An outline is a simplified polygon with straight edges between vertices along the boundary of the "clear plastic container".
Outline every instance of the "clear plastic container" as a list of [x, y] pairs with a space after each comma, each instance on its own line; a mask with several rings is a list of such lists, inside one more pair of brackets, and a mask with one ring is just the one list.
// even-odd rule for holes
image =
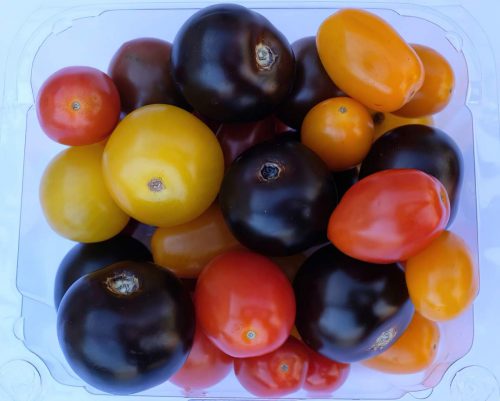
[[[99, 392], [87, 386], [72, 371], [66, 362], [58, 344], [55, 327], [56, 313], [53, 303], [53, 283], [58, 264], [73, 243], [60, 237], [51, 230], [41, 212], [38, 195], [39, 182], [45, 166], [63, 147], [48, 139], [41, 131], [33, 105], [35, 96], [44, 80], [56, 70], [69, 65], [88, 65], [106, 71], [111, 57], [123, 42], [140, 37], [156, 37], [172, 41], [181, 24], [198, 9], [210, 3], [147, 3], [108, 4], [53, 10], [41, 10], [30, 24], [31, 34], [14, 48], [10, 56], [0, 117], [0, 169], [4, 190], [0, 199], [0, 266], [3, 278], [0, 284], [0, 400], [55, 400], [70, 397], [80, 400], [102, 399]], [[500, 171], [497, 98], [492, 58], [480, 29], [461, 7], [427, 7], [393, 3], [354, 3], [383, 17], [408, 41], [433, 47], [448, 59], [456, 75], [456, 87], [450, 105], [435, 117], [435, 125], [452, 135], [462, 151], [464, 160], [464, 177], [458, 213], [450, 229], [463, 237], [472, 250], [481, 269], [481, 292], [474, 307], [457, 319], [440, 325], [442, 335], [436, 362], [424, 372], [410, 375], [384, 375], [354, 363], [348, 381], [331, 398], [364, 399], [428, 398], [438, 400], [499, 400], [500, 355], [495, 348], [495, 330], [500, 328], [495, 307], [500, 304], [496, 289], [500, 281], [500, 251], [495, 242], [493, 219], [498, 215], [500, 190], [493, 186]], [[315, 1], [240, 2], [263, 14], [283, 32], [291, 42], [305, 36], [314, 35], [322, 20], [339, 8], [355, 4]], [[252, 398], [231, 374], [222, 382], [202, 393], [186, 394], [168, 382], [138, 395], [111, 399], [144, 400], [157, 395], [174, 398], [235, 399]], [[291, 399], [310, 398], [304, 391], [285, 397]]]

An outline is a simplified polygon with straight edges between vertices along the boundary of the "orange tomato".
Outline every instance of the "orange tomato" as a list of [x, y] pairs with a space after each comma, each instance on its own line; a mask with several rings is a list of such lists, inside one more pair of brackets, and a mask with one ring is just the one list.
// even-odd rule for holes
[[331, 170], [338, 171], [349, 169], [360, 163], [367, 154], [373, 141], [373, 120], [368, 110], [357, 101], [347, 97], [338, 97], [325, 100], [314, 107], [308, 112], [303, 122], [301, 130], [301, 142], [319, 155]]
[[381, 354], [362, 363], [366, 366], [382, 372], [400, 374], [409, 374], [421, 371], [431, 366], [436, 357], [440, 334], [439, 329], [436, 323], [425, 318], [416, 312], [409, 326], [399, 339], [389, 348]]
[[425, 78], [422, 86], [416, 93], [412, 99], [400, 109], [393, 113], [403, 117], [408, 117], [415, 118], [437, 113], [446, 107], [450, 100], [452, 95], [455, 80], [453, 70], [447, 60], [439, 53], [433, 49], [422, 45], [412, 45], [423, 64], [425, 72]]
[[373, 112], [372, 117], [374, 124], [374, 141], [380, 137], [387, 132], [393, 129], [404, 125], [419, 124], [430, 126], [432, 126], [434, 122], [432, 116], [427, 116], [415, 118], [407, 118], [398, 116], [392, 113]]
[[379, 17], [369, 12], [358, 9], [343, 9], [328, 17], [321, 25], [317, 34], [317, 47], [322, 64], [330, 77], [338, 87], [348, 95], [370, 108], [378, 111], [391, 112], [399, 109], [407, 103], [423, 84], [424, 76], [424, 69], [421, 61], [415, 52], [389, 24]]
[[227, 251], [242, 247], [231, 233], [225, 222], [220, 209], [217, 204], [213, 204], [210, 208], [197, 218], [187, 223], [167, 228], [157, 228], [151, 240], [151, 246], [154, 260], [156, 264], [163, 266], [174, 272], [180, 278], [196, 278], [207, 263], [216, 256]]
[[428, 319], [435, 321], [442, 321], [455, 318], [470, 306], [478, 292], [478, 274], [474, 261], [466, 244], [460, 237], [449, 231], [445, 231], [424, 249], [406, 261], [405, 271], [407, 284], [410, 296], [416, 310]]

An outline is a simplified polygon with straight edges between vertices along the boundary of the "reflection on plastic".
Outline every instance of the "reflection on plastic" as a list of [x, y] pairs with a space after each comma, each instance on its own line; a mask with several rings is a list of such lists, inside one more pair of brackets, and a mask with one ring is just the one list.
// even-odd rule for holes
[[469, 366], [457, 372], [451, 383], [451, 399], [455, 401], [496, 401], [500, 400], [500, 386], [498, 381], [494, 374], [486, 368], [479, 366]]
[[431, 387], [430, 389], [422, 390], [423, 391], [413, 392], [409, 394], [414, 398], [419, 400], [423, 400], [427, 399], [432, 395], [433, 391], [433, 390]]
[[41, 388], [41, 382], [40, 375], [36, 367], [24, 360], [12, 360], [3, 365], [0, 369], [0, 399], [3, 399], [15, 401], [35, 401], [40, 394]]

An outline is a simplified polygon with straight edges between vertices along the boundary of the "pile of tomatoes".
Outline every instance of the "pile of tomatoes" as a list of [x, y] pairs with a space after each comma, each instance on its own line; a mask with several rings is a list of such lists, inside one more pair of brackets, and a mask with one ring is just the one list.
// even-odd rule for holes
[[238, 5], [213, 5], [197, 12], [184, 23], [172, 44], [159, 39], [141, 38], [124, 43], [111, 60], [108, 74], [90, 67], [66, 67], [49, 77], [38, 93], [37, 111], [41, 127], [50, 138], [69, 147], [52, 159], [41, 180], [40, 199], [47, 222], [59, 234], [77, 243], [60, 263], [55, 284], [55, 303], [58, 310], [57, 332], [62, 349], [72, 369], [91, 386], [116, 395], [140, 392], [168, 380], [188, 391], [206, 389], [223, 379], [232, 368], [241, 386], [260, 398], [281, 396], [303, 389], [315, 395], [329, 395], [347, 379], [350, 364], [358, 361], [373, 369], [394, 373], [414, 373], [433, 365], [440, 338], [438, 322], [455, 318], [470, 306], [478, 290], [478, 272], [465, 242], [448, 229], [457, 208], [462, 176], [462, 154], [450, 135], [432, 126], [432, 116], [447, 106], [453, 92], [454, 74], [445, 58], [429, 47], [408, 44], [384, 21], [366, 10], [342, 9], [323, 21], [315, 37], [306, 37], [292, 44], [261, 14]]

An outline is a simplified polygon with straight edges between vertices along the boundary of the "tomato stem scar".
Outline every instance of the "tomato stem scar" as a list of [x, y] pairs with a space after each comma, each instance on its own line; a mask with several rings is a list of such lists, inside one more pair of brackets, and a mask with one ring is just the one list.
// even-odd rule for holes
[[75, 111], [76, 111], [80, 110], [81, 106], [79, 102], [78, 101], [74, 101], [71, 105], [72, 109]]
[[251, 330], [250, 330], [248, 331], [247, 331], [246, 335], [247, 339], [252, 340], [256, 337], [256, 335], [255, 331]]
[[136, 276], [129, 272], [125, 271], [107, 278], [105, 282], [107, 289], [113, 293], [117, 295], [129, 295], [134, 293], [138, 291], [139, 287], [139, 281]]
[[165, 189], [165, 187], [161, 178], [159, 177], [154, 177], [147, 183], [148, 187], [151, 192], [160, 192]]
[[255, 46], [256, 61], [259, 68], [263, 70], [270, 70], [274, 64], [276, 60], [277, 56], [270, 47], [262, 43], [260, 43]]
[[269, 181], [277, 179], [280, 175], [281, 171], [280, 165], [274, 162], [265, 162], [261, 167], [259, 174], [260, 174], [260, 178], [264, 181]]

